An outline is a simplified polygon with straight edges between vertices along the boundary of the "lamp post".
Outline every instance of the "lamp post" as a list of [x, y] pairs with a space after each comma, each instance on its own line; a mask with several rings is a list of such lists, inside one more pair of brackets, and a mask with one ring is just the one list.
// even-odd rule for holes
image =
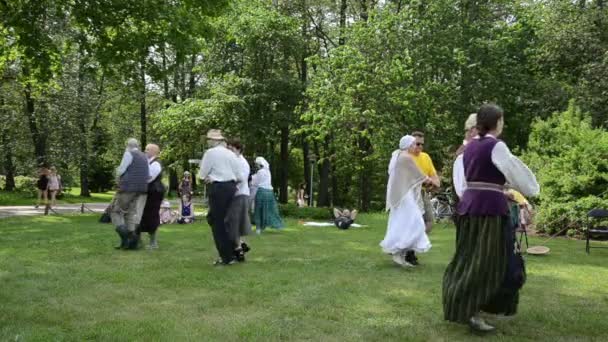
[[316, 162], [316, 156], [313, 152], [309, 155], [310, 167], [310, 174], [309, 193], [309, 206], [312, 207], [313, 205], [313, 182], [314, 166]]
[[[198, 152], [200, 151], [195, 152], [193, 158], [192, 158], [188, 160], [188, 164], [192, 165], [192, 170], [195, 170], [197, 166], [199, 166], [205, 151], [207, 150], [203, 149], [203, 152]], [[204, 207], [208, 202], [206, 198], [206, 185], [203, 179], [201, 182], [200, 187], [202, 187], [202, 203]], [[192, 173], [191, 177], [194, 178], [198, 176], [198, 172], [192, 172]], [[194, 194], [194, 187], [192, 190]], [[194, 195], [192, 196], [195, 197]]]

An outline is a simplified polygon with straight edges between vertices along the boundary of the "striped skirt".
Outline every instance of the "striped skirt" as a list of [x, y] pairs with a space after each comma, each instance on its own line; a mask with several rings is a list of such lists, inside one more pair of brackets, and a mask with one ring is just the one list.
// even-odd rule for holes
[[255, 199], [254, 216], [254, 222], [257, 230], [264, 230], [268, 226], [275, 228], [283, 228], [283, 223], [279, 215], [278, 206], [273, 191], [268, 189], [259, 188], [256, 193]]
[[510, 217], [490, 216], [475, 217], [461, 216], [456, 219], [456, 250], [453, 258], [446, 270], [443, 279], [443, 299], [444, 319], [460, 323], [467, 323], [469, 319], [481, 310], [489, 313], [511, 315], [516, 313], [519, 296], [519, 288], [509, 288], [507, 273], [510, 261], [513, 257], [514, 230], [511, 225]]

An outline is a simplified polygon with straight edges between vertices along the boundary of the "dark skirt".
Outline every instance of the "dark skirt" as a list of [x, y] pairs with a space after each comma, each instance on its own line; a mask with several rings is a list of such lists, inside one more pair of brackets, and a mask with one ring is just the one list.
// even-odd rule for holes
[[155, 233], [160, 224], [160, 207], [163, 200], [164, 194], [160, 192], [150, 192], [147, 196], [145, 205], [140, 224], [139, 231], [142, 232]]
[[511, 266], [514, 255], [514, 232], [509, 216], [483, 216], [479, 217], [459, 216], [456, 222], [457, 230], [455, 255], [446, 270], [443, 279], [443, 299], [444, 319], [460, 323], [467, 323], [469, 319], [481, 310], [490, 313], [497, 314], [512, 315], [516, 313], [519, 297], [519, 288], [523, 283], [518, 286], [513, 286], [508, 270]]
[[283, 228], [283, 223], [280, 216], [277, 203], [272, 190], [260, 188], [256, 192], [254, 212], [254, 221], [257, 229], [262, 230], [269, 226], [273, 228]]
[[251, 233], [251, 224], [249, 214], [249, 205], [250, 201], [248, 195], [239, 195], [233, 198], [227, 213], [225, 223], [231, 240], [234, 241], [237, 246], [240, 245], [240, 237], [248, 235]]
[[47, 190], [49, 180], [47, 176], [43, 175], [41, 175], [38, 180], [36, 184], [36, 185], [39, 190]]

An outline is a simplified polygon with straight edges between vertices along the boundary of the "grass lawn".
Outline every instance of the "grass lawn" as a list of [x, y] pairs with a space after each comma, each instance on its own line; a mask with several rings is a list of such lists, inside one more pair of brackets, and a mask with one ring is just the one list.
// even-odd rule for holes
[[[92, 193], [90, 197], [80, 197], [80, 188], [72, 188], [68, 191], [64, 192], [63, 197], [57, 200], [58, 203], [66, 203], [70, 204], [85, 203], [99, 203], [110, 202], [114, 194], [112, 191], [105, 193]], [[37, 198], [33, 195], [28, 193], [12, 192], [0, 191], [0, 205], [32, 205], [36, 204]]]
[[[248, 238], [252, 249], [246, 263], [227, 267], [214, 267], [210, 265], [216, 254], [209, 229], [205, 224], [161, 226], [158, 251], [114, 251], [117, 238], [111, 226], [97, 223], [97, 216], [55, 216], [0, 219], [0, 340], [21, 341], [99, 340], [106, 341], [303, 341], [455, 341], [478, 340], [464, 327], [442, 321], [441, 284], [443, 272], [453, 253], [454, 229], [437, 227], [431, 235], [433, 250], [419, 257], [423, 265], [415, 269], [397, 268], [377, 246], [385, 231], [385, 215], [361, 215], [360, 221], [370, 227], [345, 231], [329, 228], [297, 226], [297, 221], [287, 220], [287, 229]], [[583, 241], [555, 240], [550, 243], [551, 254], [543, 257], [527, 257], [528, 281], [522, 291], [519, 314], [512, 321], [496, 323], [500, 332], [487, 340], [508, 341], [601, 341], [608, 337], [608, 249], [595, 249], [590, 256], [585, 254]]]

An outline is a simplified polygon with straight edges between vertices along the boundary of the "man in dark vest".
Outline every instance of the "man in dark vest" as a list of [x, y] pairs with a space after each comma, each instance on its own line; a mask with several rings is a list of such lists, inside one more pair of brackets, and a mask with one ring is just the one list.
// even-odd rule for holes
[[117, 169], [117, 183], [118, 187], [111, 215], [112, 223], [116, 226], [116, 230], [121, 239], [121, 243], [118, 249], [136, 249], [138, 240], [136, 232], [137, 225], [140, 223], [147, 196], [149, 172], [148, 160], [145, 154], [139, 150], [139, 143], [136, 139], [132, 138], [127, 141], [127, 146], [120, 165]]

